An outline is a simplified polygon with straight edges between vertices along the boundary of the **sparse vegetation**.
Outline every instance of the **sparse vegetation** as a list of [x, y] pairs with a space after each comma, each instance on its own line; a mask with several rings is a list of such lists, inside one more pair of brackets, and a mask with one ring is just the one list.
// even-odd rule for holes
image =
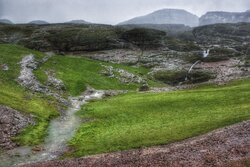
[[155, 79], [171, 85], [174, 85], [179, 83], [185, 81], [185, 79], [187, 75], [187, 71], [158, 71], [154, 73], [154, 77]]
[[198, 83], [205, 82], [216, 77], [215, 76], [213, 73], [206, 71], [192, 71], [191, 73], [187, 75], [188, 78], [191, 83]]

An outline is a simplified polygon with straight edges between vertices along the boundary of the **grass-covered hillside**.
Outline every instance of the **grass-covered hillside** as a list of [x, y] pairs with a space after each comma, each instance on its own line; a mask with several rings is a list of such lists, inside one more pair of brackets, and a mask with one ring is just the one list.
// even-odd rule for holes
[[[59, 115], [58, 109], [59, 103], [51, 97], [41, 94], [32, 92], [22, 87], [17, 83], [17, 79], [20, 73], [20, 65], [19, 63], [23, 57], [31, 53], [35, 55], [36, 60], [42, 59], [45, 55], [45, 54], [15, 45], [0, 44], [0, 61], [1, 69], [3, 65], [7, 65], [9, 69], [6, 71], [0, 69], [0, 105], [5, 105], [27, 114], [32, 114], [35, 118], [37, 123], [36, 126], [29, 127], [23, 131], [20, 135], [16, 137], [16, 141], [22, 145], [32, 145], [39, 144], [43, 141], [47, 134], [47, 130], [50, 120]], [[34, 72], [38, 79], [45, 85], [47, 84], [47, 76], [44, 71], [53, 71], [59, 79], [63, 81], [65, 85], [64, 95], [68, 95], [75, 96], [80, 94], [85, 90], [87, 86], [102, 90], [135, 90], [142, 85], [138, 83], [129, 83], [125, 84], [121, 82], [116, 78], [111, 78], [102, 74], [103, 65], [111, 66], [115, 69], [123, 69], [129, 72], [129, 73], [137, 75], [145, 79], [151, 85], [157, 85], [156, 81], [148, 80], [146, 75], [149, 71], [148, 69], [140, 67], [132, 67], [97, 61], [79, 57], [53, 55], [45, 64], [41, 64], [40, 68]]]
[[151, 85], [159, 85], [155, 81], [147, 79], [147, 74], [150, 70], [142, 67], [133, 67], [117, 64], [108, 63], [102, 62], [80, 57], [68, 56], [59, 56], [55, 55], [44, 64], [35, 72], [38, 77], [42, 82], [46, 83], [47, 77], [44, 71], [54, 71], [57, 77], [63, 81], [66, 87], [66, 91], [71, 95], [76, 96], [83, 92], [89, 86], [95, 89], [104, 90], [135, 90], [142, 85], [138, 83], [124, 83], [120, 82], [117, 78], [113, 77], [109, 77], [102, 74], [102, 70], [104, 70], [104, 66], [111, 66], [115, 69], [122, 69], [127, 71], [132, 74], [134, 74], [143, 78]]
[[250, 88], [250, 80], [248, 79], [228, 84], [225, 86], [207, 86], [192, 90], [181, 91], [166, 93], [133, 93], [86, 104], [78, 114], [81, 118], [87, 118], [93, 121], [82, 124], [74, 138], [70, 141], [70, 145], [73, 149], [69, 156], [81, 156], [91, 154], [136, 148], [164, 144], [182, 140], [191, 137], [206, 133], [214, 129], [236, 123], [241, 121], [250, 119]]
[[57, 107], [59, 104], [52, 98], [45, 96], [41, 94], [35, 94], [19, 86], [16, 80], [20, 72], [20, 65], [18, 64], [24, 56], [31, 53], [35, 54], [37, 59], [42, 59], [45, 55], [41, 53], [21, 47], [12, 45], [0, 45], [0, 63], [1, 65], [5, 64], [8, 65], [9, 69], [8, 71], [0, 70], [0, 105], [5, 105], [15, 109], [24, 113], [31, 114], [35, 117], [36, 122], [36, 126], [29, 127], [20, 134], [16, 139], [17, 142], [23, 145], [33, 145], [38, 144], [42, 142], [47, 133], [47, 128], [49, 124], [49, 120], [58, 115]]

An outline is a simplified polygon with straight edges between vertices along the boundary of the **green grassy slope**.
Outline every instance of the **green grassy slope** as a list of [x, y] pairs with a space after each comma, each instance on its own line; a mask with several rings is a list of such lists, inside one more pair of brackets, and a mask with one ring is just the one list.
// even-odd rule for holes
[[[54, 117], [60, 115], [57, 111], [57, 106], [59, 105], [52, 97], [48, 97], [41, 94], [35, 94], [21, 87], [16, 81], [20, 72], [20, 65], [18, 64], [25, 55], [33, 53], [37, 60], [41, 59], [45, 56], [43, 53], [35, 51], [18, 46], [12, 45], [0, 44], [0, 65], [7, 64], [10, 70], [6, 71], [0, 70], [0, 105], [5, 105], [25, 113], [30, 113], [36, 117], [37, 121], [37, 125], [35, 126], [29, 127], [16, 137], [17, 142], [23, 145], [33, 145], [41, 143], [46, 135], [49, 122]], [[78, 95], [83, 92], [88, 85], [97, 89], [123, 89], [134, 90], [140, 86], [139, 84], [122, 84], [118, 79], [106, 77], [99, 73], [102, 70], [101, 62], [78, 57], [66, 56], [60, 56], [56, 55], [34, 72], [40, 80], [45, 83], [47, 81], [47, 77], [44, 71], [47, 70], [54, 70], [59, 78], [63, 80], [66, 86], [66, 94], [73, 95], [73, 96]], [[104, 65], [111, 65], [115, 68], [121, 68], [133, 73], [140, 75], [147, 74], [149, 69], [141, 68], [135, 68], [127, 66], [108, 63], [102, 63]], [[152, 84], [156, 84], [154, 81], [148, 81]]]
[[[115, 68], [119, 68], [124, 69], [132, 73], [139, 75], [147, 74], [149, 71], [148, 69], [140, 67], [139, 68], [131, 67], [123, 65], [108, 63], [97, 61], [91, 60], [86, 58], [69, 56], [53, 56], [46, 64], [42, 65], [40, 69], [36, 71], [36, 74], [41, 81], [44, 82], [46, 81], [46, 76], [44, 71], [48, 70], [52, 70], [56, 72], [57, 77], [64, 81], [67, 90], [70, 94], [74, 96], [78, 95], [83, 92], [86, 88], [86, 86], [90, 86], [96, 89], [100, 89], [104, 90], [108, 89], [112, 89], [116, 90], [117, 89], [134, 90], [140, 86], [139, 84], [125, 84], [121, 83], [118, 79], [105, 76], [100, 73], [103, 68], [101, 64], [109, 66], [113, 66]], [[152, 81], [148, 81], [152, 84], [157, 84]]]
[[24, 113], [31, 113], [36, 119], [38, 125], [29, 127], [25, 130], [18, 136], [14, 139], [19, 143], [23, 145], [34, 145], [42, 142], [47, 133], [47, 129], [50, 118], [57, 116], [58, 114], [56, 106], [58, 105], [54, 99], [38, 94], [34, 94], [26, 90], [17, 84], [16, 80], [20, 72], [20, 65], [18, 64], [24, 56], [31, 53], [35, 54], [37, 59], [41, 59], [44, 55], [42, 53], [33, 51], [22, 47], [11, 45], [0, 45], [0, 64], [6, 64], [9, 66], [9, 70], [7, 71], [0, 70], [0, 104], [8, 106]]
[[93, 119], [91, 122], [82, 124], [74, 138], [69, 142], [74, 151], [68, 154], [71, 156], [81, 156], [91, 154], [121, 150], [164, 144], [181, 140], [208, 132], [214, 129], [245, 120], [250, 119], [250, 79], [231, 84], [222, 87], [212, 86], [208, 86], [194, 90], [173, 92], [169, 93], [154, 93], [128, 94], [87, 104], [78, 114], [83, 118], [89, 118]]

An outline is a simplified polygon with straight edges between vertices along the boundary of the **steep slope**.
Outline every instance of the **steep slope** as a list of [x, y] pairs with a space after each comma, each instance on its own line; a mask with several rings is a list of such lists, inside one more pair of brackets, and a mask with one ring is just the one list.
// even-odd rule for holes
[[215, 45], [226, 46], [230, 48], [233, 48], [240, 52], [247, 54], [250, 54], [250, 46], [249, 48], [250, 40], [250, 23], [242, 23], [232, 24], [227, 23], [229, 24], [219, 24], [209, 25], [198, 27], [193, 30], [193, 33], [196, 39], [196, 41], [202, 44], [209, 45]]
[[250, 10], [248, 10], [248, 11], [240, 13], [238, 12], [224, 12], [220, 11], [208, 12], [199, 19], [199, 25], [206, 25], [220, 23], [233, 23], [246, 22], [250, 22]]
[[178, 9], [161, 9], [163, 10], [159, 10], [147, 15], [139, 17], [134, 18], [130, 20], [120, 23], [120, 25], [131, 24], [183, 24], [189, 26], [194, 27], [198, 25], [198, 17], [195, 15], [184, 10]]

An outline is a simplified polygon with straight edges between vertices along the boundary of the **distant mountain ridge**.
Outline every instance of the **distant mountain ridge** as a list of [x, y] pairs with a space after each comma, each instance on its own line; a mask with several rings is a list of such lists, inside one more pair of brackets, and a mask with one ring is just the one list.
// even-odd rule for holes
[[183, 24], [187, 26], [193, 27], [198, 26], [199, 22], [199, 20], [198, 16], [195, 15], [182, 9], [161, 9], [163, 10], [159, 10], [144, 16], [136, 17], [127, 21], [119, 23], [119, 25], [134, 24]]
[[84, 20], [72, 20], [64, 23], [73, 24], [91, 24], [91, 23]]
[[30, 22], [27, 24], [31, 24], [42, 25], [51, 24], [43, 20], [35, 20]]
[[0, 23], [9, 24], [13, 24], [13, 22], [9, 21], [11, 20], [5, 19], [0, 19]]
[[218, 11], [208, 12], [204, 15], [200, 17], [199, 21], [199, 25], [207, 25], [219, 23], [233, 23], [246, 22], [250, 22], [250, 10], [245, 11], [247, 12], [230, 12]]

